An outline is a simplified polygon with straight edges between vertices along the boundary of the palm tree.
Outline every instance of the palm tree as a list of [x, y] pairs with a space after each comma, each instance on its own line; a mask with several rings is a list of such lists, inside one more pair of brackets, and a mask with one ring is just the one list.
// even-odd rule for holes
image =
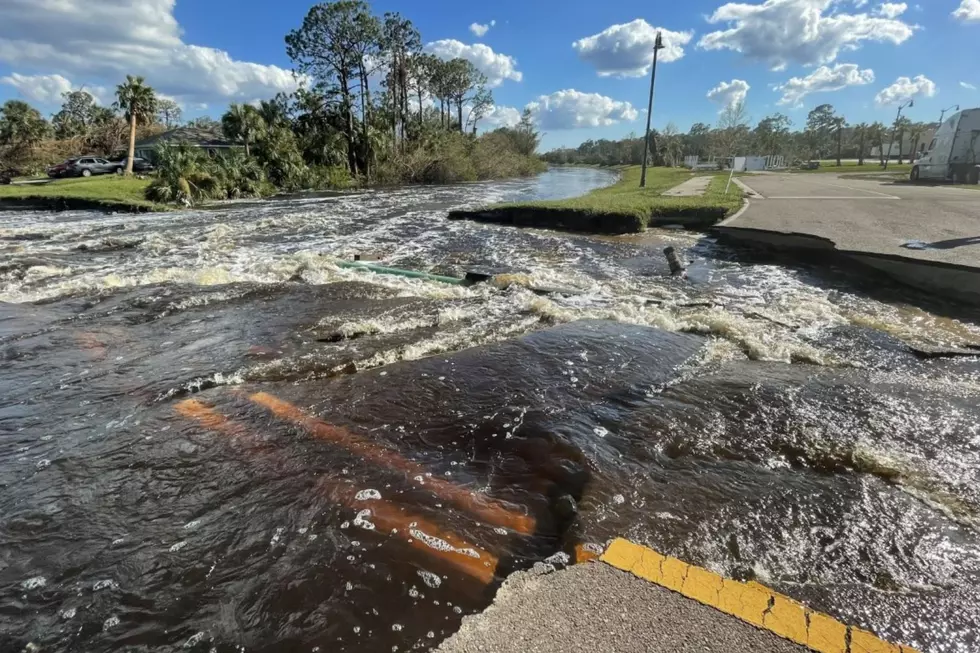
[[846, 122], [845, 118], [841, 116], [834, 117], [834, 126], [836, 127], [837, 135], [836, 162], [837, 167], [840, 168], [842, 164], [841, 160], [842, 156], [842, 152], [843, 130], [846, 126]]
[[116, 94], [117, 98], [116, 107], [124, 112], [126, 117], [130, 124], [130, 134], [127, 163], [125, 173], [130, 176], [133, 171], [133, 160], [135, 153], [136, 129], [138, 124], [145, 124], [151, 121], [156, 114], [157, 102], [154, 90], [144, 83], [144, 78], [127, 75], [126, 82], [117, 86]]
[[864, 166], [864, 158], [865, 146], [868, 141], [868, 132], [870, 128], [867, 122], [860, 122], [854, 126], [854, 135], [858, 141], [858, 166]]
[[261, 137], [266, 131], [266, 123], [259, 111], [253, 106], [245, 104], [231, 104], [227, 113], [222, 117], [221, 122], [225, 136], [233, 140], [240, 139], [244, 141], [246, 156], [250, 156], [250, 143]]
[[910, 163], [914, 163], [917, 157], [921, 135], [930, 127], [926, 124], [921, 122], [914, 122], [909, 125], [909, 134], [912, 145], [910, 152]]
[[883, 168], [885, 162], [886, 152], [884, 144], [884, 140], [887, 134], [887, 130], [884, 124], [880, 122], [876, 122], [867, 127], [867, 137], [871, 144], [877, 146], [879, 151], [879, 158], [880, 164]]

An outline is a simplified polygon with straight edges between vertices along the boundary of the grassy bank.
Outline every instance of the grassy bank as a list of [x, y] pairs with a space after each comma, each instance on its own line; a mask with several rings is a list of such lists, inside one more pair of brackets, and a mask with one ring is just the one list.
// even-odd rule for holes
[[722, 219], [742, 206], [742, 192], [734, 185], [726, 197], [727, 175], [716, 175], [702, 197], [664, 197], [663, 193], [691, 178], [691, 172], [677, 168], [648, 168], [647, 188], [639, 188], [641, 166], [620, 167], [621, 177], [619, 181], [611, 186], [593, 191], [581, 197], [562, 200], [497, 205], [473, 211], [455, 211], [450, 214], [450, 219], [465, 219], [522, 226], [542, 227], [598, 233], [634, 233], [659, 224], [683, 224], [689, 226], [708, 226]]
[[911, 172], [912, 164], [900, 164], [890, 163], [886, 172], [877, 161], [868, 159], [862, 167], [856, 162], [842, 162], [842, 166], [837, 166], [835, 160], [825, 161], [821, 161], [820, 167], [814, 170], [794, 169], [789, 170], [789, 172], [804, 174], [837, 173], [850, 173], [873, 174], [882, 172], [907, 174]]
[[168, 207], [145, 200], [144, 192], [151, 181], [147, 180], [106, 175], [97, 177], [65, 179], [36, 184], [20, 184], [0, 186], [0, 209], [5, 205], [34, 206], [41, 208], [68, 209], [99, 209], [129, 211], [163, 210]]

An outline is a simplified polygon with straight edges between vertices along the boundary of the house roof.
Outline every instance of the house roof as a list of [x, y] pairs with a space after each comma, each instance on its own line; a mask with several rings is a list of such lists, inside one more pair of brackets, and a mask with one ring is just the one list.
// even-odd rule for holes
[[135, 144], [137, 149], [147, 149], [155, 147], [163, 143], [179, 144], [184, 143], [201, 147], [233, 147], [239, 145], [225, 138], [219, 128], [215, 130], [189, 126], [185, 126], [169, 130], [139, 141]]

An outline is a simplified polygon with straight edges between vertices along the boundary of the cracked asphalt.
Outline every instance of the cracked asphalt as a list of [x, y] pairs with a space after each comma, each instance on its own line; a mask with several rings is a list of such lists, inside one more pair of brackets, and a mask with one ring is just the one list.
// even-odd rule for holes
[[501, 587], [493, 604], [483, 613], [466, 617], [459, 631], [437, 649], [443, 653], [560, 653], [577, 652], [600, 653], [803, 653], [807, 649], [747, 624], [735, 618], [603, 563], [587, 563], [552, 573], [542, 573], [542, 568], [512, 575]]

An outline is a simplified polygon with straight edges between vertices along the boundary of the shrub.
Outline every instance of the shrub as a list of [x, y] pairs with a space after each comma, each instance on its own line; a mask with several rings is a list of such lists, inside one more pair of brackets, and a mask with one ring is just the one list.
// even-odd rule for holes
[[179, 203], [190, 205], [212, 199], [230, 199], [259, 196], [266, 193], [268, 184], [263, 169], [255, 160], [235, 151], [212, 158], [199, 149], [183, 144], [178, 145], [164, 144], [157, 150], [157, 179], [147, 188], [146, 195], [148, 200], [165, 203]]
[[380, 184], [440, 184], [464, 182], [506, 177], [534, 175], [546, 167], [537, 157], [521, 155], [515, 148], [513, 141], [504, 134], [494, 132], [475, 138], [471, 135], [454, 132], [439, 132], [426, 135], [423, 143], [406, 152], [394, 152], [375, 168], [375, 181]]

